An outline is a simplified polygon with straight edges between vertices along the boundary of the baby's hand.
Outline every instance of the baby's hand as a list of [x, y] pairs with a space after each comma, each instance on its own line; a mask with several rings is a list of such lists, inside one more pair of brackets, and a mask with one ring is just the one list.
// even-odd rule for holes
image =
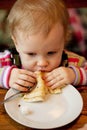
[[43, 78], [44, 79], [47, 86], [52, 88], [53, 89], [58, 87], [59, 86], [60, 87], [61, 85], [61, 87], [67, 84], [69, 84], [73, 83], [75, 79], [75, 75], [74, 71], [70, 68], [62, 67], [60, 67], [52, 71], [45, 74]]
[[34, 73], [30, 71], [22, 69], [14, 68], [13, 68], [11, 72], [10, 78], [9, 81], [9, 86], [18, 90], [22, 91], [26, 91], [29, 89], [27, 87], [31, 86], [32, 87], [35, 85], [36, 81], [36, 77]]

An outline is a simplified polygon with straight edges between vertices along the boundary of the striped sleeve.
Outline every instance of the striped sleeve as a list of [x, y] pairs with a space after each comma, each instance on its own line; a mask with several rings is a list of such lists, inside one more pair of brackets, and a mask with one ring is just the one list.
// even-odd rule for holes
[[8, 66], [1, 68], [0, 69], [0, 87], [3, 88], [9, 89], [9, 79], [11, 71], [13, 68], [16, 68], [15, 64], [14, 66]]
[[79, 55], [72, 52], [66, 51], [66, 52], [68, 56], [68, 68], [69, 66], [72, 70], [73, 69], [74, 72], [76, 77], [73, 83], [72, 84], [76, 86], [81, 85], [87, 85], [87, 61], [84, 57]]
[[76, 77], [74, 82], [72, 84], [76, 86], [79, 85], [87, 85], [87, 69], [84, 67], [79, 67], [71, 65], [69, 67], [73, 69], [74, 72]]

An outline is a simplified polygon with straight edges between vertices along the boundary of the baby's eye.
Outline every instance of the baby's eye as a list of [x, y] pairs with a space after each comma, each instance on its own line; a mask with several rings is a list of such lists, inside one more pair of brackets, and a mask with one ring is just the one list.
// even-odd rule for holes
[[55, 51], [51, 51], [46, 54], [50, 55], [53, 55], [57, 52]]
[[29, 56], [35, 56], [37, 54], [35, 53], [28, 53]]

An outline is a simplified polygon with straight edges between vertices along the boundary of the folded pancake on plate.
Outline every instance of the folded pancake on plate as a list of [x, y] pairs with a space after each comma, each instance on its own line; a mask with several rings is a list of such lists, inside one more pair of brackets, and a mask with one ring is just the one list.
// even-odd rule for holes
[[54, 94], [52, 93], [56, 94], [54, 93], [59, 93], [62, 91], [60, 90], [62, 89], [58, 88], [52, 90], [49, 86], [49, 88], [45, 85], [44, 80], [42, 78], [43, 73], [39, 71], [37, 73], [36, 71], [37, 79], [37, 83], [35, 88], [32, 92], [28, 93], [25, 94], [22, 99], [25, 101], [30, 102], [44, 101], [46, 96], [46, 94], [50, 93]]

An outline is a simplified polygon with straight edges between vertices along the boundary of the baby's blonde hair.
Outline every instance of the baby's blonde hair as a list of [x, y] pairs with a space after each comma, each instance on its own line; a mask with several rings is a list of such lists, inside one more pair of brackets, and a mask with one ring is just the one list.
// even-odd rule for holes
[[64, 4], [62, 0], [17, 0], [13, 6], [8, 16], [8, 21], [10, 29], [11, 35], [15, 36], [16, 38], [16, 33], [17, 29], [23, 31], [24, 33], [28, 33], [33, 34], [40, 32], [44, 32], [47, 35], [53, 26], [55, 24], [59, 22], [63, 25], [64, 29], [64, 33], [67, 40], [68, 33], [69, 21], [69, 17], [68, 12], [65, 5]]

